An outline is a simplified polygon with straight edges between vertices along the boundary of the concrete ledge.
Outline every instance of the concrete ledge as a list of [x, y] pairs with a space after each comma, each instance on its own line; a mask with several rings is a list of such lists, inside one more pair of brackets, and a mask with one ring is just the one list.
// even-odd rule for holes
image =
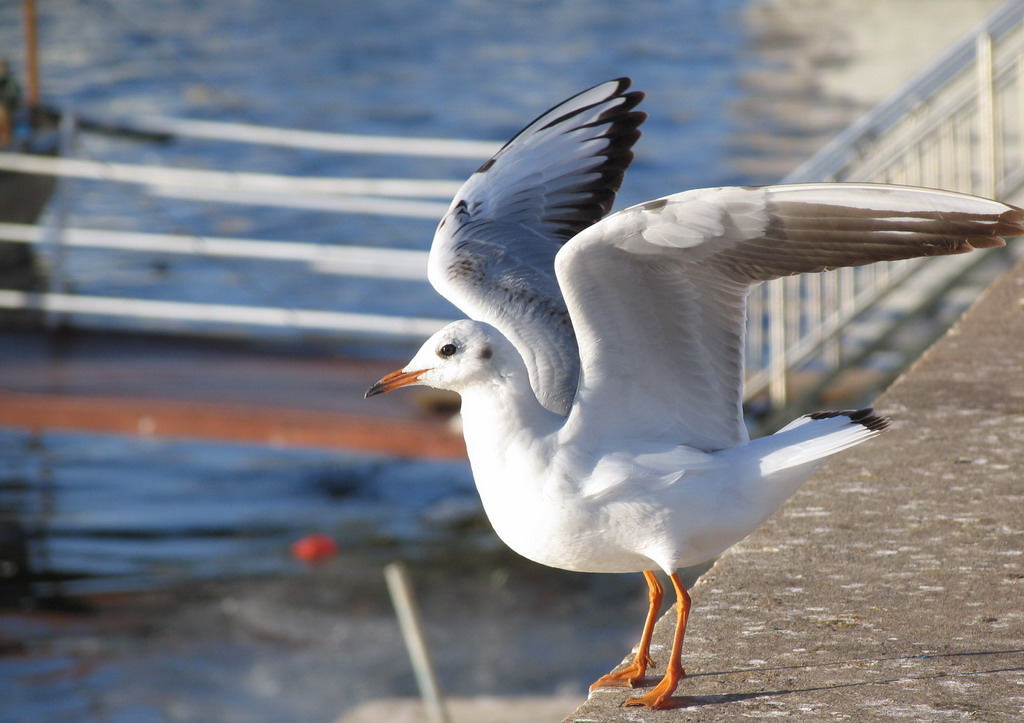
[[[574, 704], [580, 699], [563, 696], [545, 697], [496, 697], [470, 698], [446, 697], [445, 704], [452, 723], [521, 723], [553, 720], [570, 705]], [[404, 699], [397, 698], [365, 702], [347, 714], [336, 723], [423, 723], [430, 720], [422, 702], [418, 699]]]
[[[784, 716], [789, 720], [1024, 720], [1024, 264], [998, 280], [964, 318], [874, 405], [895, 420], [892, 431], [835, 458], [758, 531], [728, 552], [693, 590], [694, 604], [682, 660], [689, 674], [677, 691], [682, 710], [656, 711], [620, 707], [629, 690], [600, 690], [564, 721], [715, 721]], [[673, 623], [666, 615], [656, 629], [652, 686], [664, 667]], [[643, 582], [637, 575], [637, 595], [643, 595]]]

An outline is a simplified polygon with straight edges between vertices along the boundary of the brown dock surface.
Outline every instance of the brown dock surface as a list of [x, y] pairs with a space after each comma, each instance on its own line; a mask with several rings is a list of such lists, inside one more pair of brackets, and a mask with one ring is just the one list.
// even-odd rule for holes
[[196, 339], [83, 332], [52, 335], [37, 331], [1, 330], [0, 335], [0, 425], [45, 429], [57, 429], [269, 443], [285, 446], [337, 447], [403, 456], [458, 457], [466, 455], [460, 433], [452, 430], [444, 415], [429, 411], [437, 394], [424, 389], [363, 400], [363, 393], [376, 379], [406, 363], [402, 359], [380, 360], [335, 358], [326, 353]]

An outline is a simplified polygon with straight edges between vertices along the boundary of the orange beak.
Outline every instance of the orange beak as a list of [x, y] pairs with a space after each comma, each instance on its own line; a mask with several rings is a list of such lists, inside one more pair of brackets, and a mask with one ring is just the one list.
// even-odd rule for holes
[[411, 384], [417, 381], [427, 370], [419, 370], [407, 372], [401, 370], [390, 373], [372, 385], [365, 394], [363, 398], [368, 398], [385, 393], [397, 388]]

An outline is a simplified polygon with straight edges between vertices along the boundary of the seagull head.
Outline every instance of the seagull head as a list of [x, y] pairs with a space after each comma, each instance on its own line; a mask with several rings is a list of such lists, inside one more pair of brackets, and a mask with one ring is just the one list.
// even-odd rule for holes
[[372, 385], [365, 395], [366, 399], [403, 386], [424, 385], [439, 389], [461, 392], [476, 385], [491, 384], [515, 368], [514, 360], [519, 360], [518, 368], [523, 366], [513, 345], [496, 329], [487, 323], [469, 320], [459, 320], [448, 325], [428, 339], [405, 367], [387, 375]]

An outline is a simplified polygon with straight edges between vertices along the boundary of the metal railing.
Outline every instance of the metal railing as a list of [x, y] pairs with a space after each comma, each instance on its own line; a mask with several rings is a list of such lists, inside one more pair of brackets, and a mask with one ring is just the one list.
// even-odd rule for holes
[[[859, 120], [784, 181], [877, 181], [939, 187], [1007, 199], [1024, 183], [1024, 0], [1015, 0], [1003, 6], [973, 33], [897, 93]], [[757, 287], [750, 296], [747, 398], [766, 395], [775, 409], [786, 403], [789, 372], [802, 365], [816, 364], [830, 370], [841, 367], [851, 352], [841, 339], [849, 323], [919, 273], [914, 262], [897, 262], [784, 279]], [[145, 185], [156, 194], [235, 203], [274, 204], [350, 213], [370, 212], [437, 220], [460, 182], [398, 179], [318, 179], [135, 166], [71, 158], [56, 159], [0, 154], [0, 169]], [[131, 318], [137, 322], [215, 324], [326, 331], [343, 336], [383, 336], [410, 341], [420, 340], [444, 324], [445, 320], [287, 308], [188, 303], [72, 294], [59, 286], [44, 294], [0, 289], [0, 308], [36, 309], [53, 314], [81, 314]], [[309, 264], [309, 271], [425, 283], [426, 252], [240, 239], [231, 239], [0, 224], [0, 240], [194, 255], [210, 258], [241, 257]], [[209, 139], [262, 143], [346, 153], [379, 153], [484, 159], [500, 145], [493, 142], [348, 136], [231, 124], [150, 118], [132, 121], [140, 130]], [[973, 260], [973, 255], [929, 260], [925, 266], [936, 284], [945, 284]]]
[[[883, 103], [871, 110], [783, 180], [788, 183], [834, 181], [898, 183], [958, 191], [1011, 201], [1024, 183], [1024, 0], [1013, 0], [1004, 4], [975, 30]], [[766, 393], [775, 409], [787, 403], [789, 375], [800, 365], [816, 364], [827, 370], [839, 369], [856, 350], [841, 343], [842, 332], [859, 316], [918, 275], [930, 274], [934, 283], [921, 286], [945, 286], [978, 263], [980, 253], [936, 259], [894, 262], [777, 280], [756, 289], [750, 298], [747, 397]]]
[[[0, 241], [31, 244], [54, 249], [47, 293], [0, 289], [0, 309], [36, 310], [67, 323], [70, 315], [131, 319], [135, 328], [176, 322], [187, 326], [279, 328], [300, 332], [324, 332], [346, 338], [381, 337], [405, 341], [417, 341], [441, 328], [449, 320], [274, 306], [251, 306], [89, 295], [68, 292], [61, 281], [66, 275], [62, 260], [64, 249], [81, 248], [182, 255], [213, 259], [251, 259], [307, 265], [310, 273], [426, 283], [426, 251], [356, 246], [71, 228], [58, 221], [47, 225], [0, 223]], [[103, 160], [1, 153], [0, 171], [144, 186], [150, 195], [208, 202], [247, 204], [342, 213], [369, 213], [391, 217], [437, 220], [444, 214], [461, 181], [390, 178], [315, 178], [115, 163]], [[318, 150], [324, 152], [484, 159], [500, 147], [498, 143], [441, 139], [345, 135], [179, 119], [142, 118], [106, 122], [111, 126], [140, 132]], [[63, 123], [65, 137], [61, 147], [72, 148], [78, 131], [73, 121]]]

